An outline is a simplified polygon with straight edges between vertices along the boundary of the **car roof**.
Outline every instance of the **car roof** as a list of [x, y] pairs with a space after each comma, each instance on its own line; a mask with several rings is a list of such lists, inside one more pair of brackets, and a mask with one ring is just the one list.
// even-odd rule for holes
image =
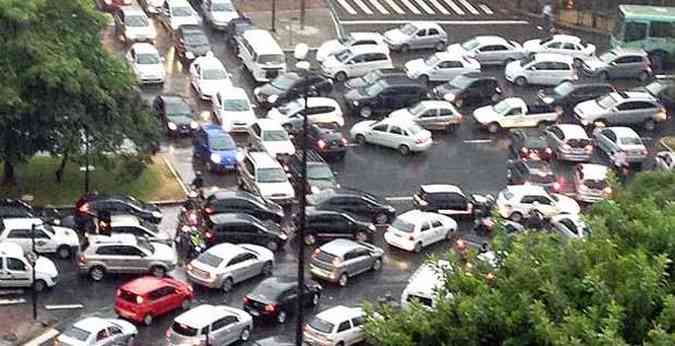
[[120, 288], [137, 295], [144, 295], [149, 292], [152, 291], [165, 284], [165, 282], [163, 279], [148, 275], [148, 276], [141, 277], [130, 281], [122, 285]]
[[258, 219], [251, 215], [243, 213], [216, 213], [218, 214], [213, 214], [209, 216], [210, 220], [215, 224], [231, 223], [238, 222], [261, 223]]
[[147, 16], [143, 10], [136, 6], [132, 5], [130, 6], [121, 6], [120, 9], [124, 14], [125, 16], [132, 15], [144, 16], [147, 17]]
[[[458, 78], [460, 77], [470, 79], [477, 79], [475, 80], [483, 79], [498, 80], [492, 75], [490, 75], [484, 72], [476, 71], [471, 71], [473, 72], [469, 72], [463, 73], [454, 78]], [[448, 81], [452, 83], [452, 80]]]
[[22, 248], [19, 244], [7, 241], [3, 242], [0, 242], [0, 255], [7, 255], [15, 257], [22, 257], [24, 256], [24, 252]]
[[235, 198], [238, 199], [252, 199], [258, 201], [259, 197], [256, 196], [248, 192], [244, 191], [221, 190], [216, 190], [218, 191], [213, 192], [209, 197], [213, 196], [214, 199], [218, 200]]
[[247, 251], [237, 245], [229, 243], [220, 243], [210, 248], [206, 251], [210, 254], [214, 255], [222, 259], [225, 264], [232, 258], [238, 255]]
[[194, 24], [183, 24], [178, 27], [178, 30], [184, 32], [196, 32], [205, 33], [201, 26]]
[[581, 169], [584, 175], [584, 179], [603, 180], [607, 178], [608, 167], [604, 165], [596, 164], [583, 163], [578, 165]]
[[366, 53], [384, 53], [388, 55], [388, 48], [382, 45], [361, 45], [357, 46], [352, 46], [346, 49], [348, 50], [354, 55]]
[[189, 2], [186, 0], [166, 0], [166, 2], [173, 6], [180, 5], [185, 5], [189, 6]]
[[553, 53], [536, 53], [534, 57], [535, 61], [545, 61], [562, 62], [571, 64], [573, 63], [573, 59], [571, 56]]
[[327, 243], [323, 244], [320, 248], [321, 251], [337, 256], [342, 256], [346, 253], [357, 248], [364, 247], [356, 242], [352, 240], [339, 238], [340, 239], [335, 239]]
[[306, 215], [312, 217], [312, 216], [327, 215], [346, 215], [348, 214], [339, 211], [327, 209], [318, 209], [315, 207], [310, 206], [306, 207]]
[[225, 68], [223, 64], [218, 58], [214, 56], [206, 55], [207, 56], [202, 56], [197, 58], [193, 63], [198, 63], [200, 66], [208, 68], [220, 68], [225, 69]]
[[164, 94], [157, 96], [161, 99], [166, 103], [184, 103], [190, 105], [187, 101], [187, 99], [180, 95], [176, 94]]
[[463, 55], [456, 53], [452, 52], [442, 51], [443, 52], [438, 52], [434, 53], [439, 59], [444, 60], [453, 60], [457, 61], [458, 60], [460, 61], [465, 59]]
[[632, 128], [620, 126], [616, 126], [618, 127], [609, 127], [605, 128], [608, 129], [615, 133], [618, 137], [634, 137], [638, 138], [640, 137]]
[[352, 32], [347, 35], [357, 40], [368, 40], [372, 39], [381, 41], [385, 40], [382, 34], [375, 32]]
[[140, 221], [138, 217], [133, 215], [111, 215], [110, 219], [111, 223], [115, 225], [116, 226], [131, 225], [139, 225]]
[[437, 23], [428, 21], [415, 21], [409, 23], [411, 24], [418, 28], [440, 28], [440, 27]]
[[428, 184], [426, 185], [420, 185], [420, 189], [426, 193], [456, 193], [464, 195], [463, 191], [457, 186], [448, 184]]
[[97, 331], [101, 328], [110, 324], [108, 321], [102, 318], [98, 317], [89, 317], [81, 320], [75, 323], [73, 327], [81, 329], [92, 333]]
[[262, 131], [269, 130], [283, 130], [283, 128], [280, 123], [281, 122], [272, 119], [262, 118], [258, 119], [257, 119], [256, 123], [258, 124]]
[[575, 124], [557, 124], [559, 125], [555, 125], [564, 133], [565, 138], [580, 138], [589, 139], [588, 135], [584, 129], [584, 128], [579, 125]]
[[221, 135], [231, 136], [226, 132], [219, 126], [215, 124], [210, 123], [208, 124], [202, 124], [201, 127], [207, 134], [209, 136], [223, 136]]
[[442, 108], [455, 110], [455, 107], [450, 102], [442, 100], [421, 100], [419, 103], [423, 105], [428, 108]]
[[517, 195], [533, 194], [542, 195], [548, 195], [543, 186], [535, 185], [510, 185], [506, 187], [508, 191]]
[[644, 50], [640, 48], [630, 48], [625, 47], [621, 48], [615, 48], [610, 50], [610, 52], [614, 52], [617, 55], [634, 55], [647, 56], [647, 52]]
[[243, 88], [231, 86], [225, 86], [223, 87], [216, 92], [219, 93], [223, 99], [244, 99], [244, 98], [248, 100], [248, 96], [246, 92]]
[[415, 271], [408, 280], [408, 287], [416, 291], [423, 291], [431, 294], [434, 289], [441, 283], [442, 278], [436, 270], [436, 264], [437, 264], [443, 267], [450, 267], [449, 261], [439, 260], [435, 263], [425, 262]]
[[337, 325], [342, 322], [349, 319], [360, 316], [364, 314], [363, 309], [359, 307], [349, 307], [341, 305], [338, 305], [322, 311], [315, 317], [325, 321]]
[[500, 36], [494, 35], [480, 35], [473, 38], [476, 40], [482, 45], [489, 44], [505, 43], [511, 45], [509, 41], [506, 39]]
[[29, 227], [33, 224], [40, 227], [44, 223], [42, 219], [36, 218], [8, 218], [4, 219], [0, 219], [4, 225], [4, 229], [21, 229], [27, 227], [31, 228]]
[[156, 47], [155, 48], [152, 44], [145, 42], [137, 42], [132, 45], [131, 48], [138, 53], [155, 53], [159, 55], [159, 53]]
[[394, 125], [402, 127], [419, 126], [413, 120], [406, 117], [407, 118], [392, 117], [394, 118], [385, 118], [373, 124], [385, 124]]
[[556, 41], [570, 42], [575, 43], [579, 43], [582, 41], [581, 38], [580, 38], [576, 36], [563, 34], [555, 34], [557, 35], [553, 35], [553, 40]]
[[418, 209], [411, 209], [413, 210], [409, 210], [404, 213], [397, 215], [396, 218], [397, 218], [411, 222], [411, 223], [415, 223], [426, 220], [429, 215], [435, 215], [435, 213], [427, 212], [422, 211]]
[[621, 100], [632, 99], [630, 100], [640, 99], [651, 102], [655, 102], [656, 100], [652, 95], [647, 92], [641, 91], [617, 91], [609, 93], [611, 95], [616, 99]]
[[109, 235], [91, 235], [88, 237], [90, 244], [101, 245], [127, 244], [136, 245], [137, 241], [136, 237], [132, 234], [122, 233], [114, 233]]
[[253, 28], [254, 29], [247, 30], [242, 33], [242, 37], [252, 45], [258, 54], [283, 54], [283, 52], [274, 38], [269, 31], [261, 29]]
[[235, 309], [220, 305], [216, 306], [209, 304], [202, 304], [183, 313], [176, 317], [174, 321], [177, 323], [184, 324], [195, 328], [200, 329], [211, 323], [213, 321], [228, 315], [236, 315]]
[[280, 167], [280, 164], [274, 158], [270, 156], [270, 154], [264, 151], [249, 151], [247, 155], [253, 160], [258, 168], [263, 167]]

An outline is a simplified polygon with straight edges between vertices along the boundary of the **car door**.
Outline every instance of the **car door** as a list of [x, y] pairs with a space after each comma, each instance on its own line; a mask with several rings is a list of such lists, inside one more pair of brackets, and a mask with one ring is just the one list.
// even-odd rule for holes
[[26, 287], [31, 285], [32, 281], [32, 269], [28, 263], [24, 259], [8, 256], [0, 259], [4, 262], [0, 264], [0, 279], [4, 286], [9, 287]]
[[427, 108], [423, 113], [419, 114], [415, 120], [417, 124], [424, 128], [431, 129], [439, 129], [442, 127], [440, 123], [442, 123], [445, 118], [441, 119], [439, 117], [439, 109], [435, 108]]
[[354, 250], [354, 259], [357, 266], [357, 273], [361, 273], [369, 270], [372, 266], [373, 261], [373, 257], [370, 252], [370, 251], [364, 248], [359, 248]]
[[426, 43], [425, 44], [425, 48], [434, 48], [436, 43], [441, 41], [442, 39], [440, 31], [437, 29], [432, 27], [427, 30], [427, 34], [425, 39]]
[[439, 219], [435, 217], [431, 217], [430, 220], [430, 224], [433, 231], [435, 232], [437, 241], [441, 241], [447, 238], [448, 234], [450, 231]]
[[234, 335], [239, 336], [233, 328], [237, 325], [238, 320], [235, 316], [229, 315], [216, 320], [211, 326], [211, 330], [209, 336], [210, 345], [228, 345], [233, 342], [237, 339]]
[[389, 126], [386, 124], [379, 124], [372, 127], [367, 133], [367, 140], [374, 144], [385, 145], [386, 141], [386, 137], [388, 136], [388, 130]]
[[462, 73], [464, 69], [462, 62], [457, 60], [446, 60], [446, 61], [439, 62], [434, 70], [434, 72], [432, 80], [444, 81], [448, 81], [453, 79]]
[[423, 246], [427, 246], [435, 242], [437, 237], [432, 230], [430, 224], [427, 219], [425, 219], [417, 223], [416, 227], [418, 228], [420, 237], [419, 237], [421, 241]]
[[429, 46], [429, 40], [427, 34], [427, 29], [425, 28], [420, 28], [416, 33], [411, 40], [410, 44], [410, 48], [416, 49], [417, 48], [425, 48]]
[[450, 192], [447, 197], [447, 202], [448, 214], [452, 215], [461, 214], [467, 214], [471, 213], [471, 206], [468, 200], [464, 196], [460, 194], [455, 192]]
[[553, 148], [554, 150], [559, 148], [563, 143], [564, 138], [564, 134], [562, 132], [558, 127], [554, 126], [550, 127], [545, 130], [547, 145]]
[[549, 78], [546, 78], [546, 73], [550, 70], [548, 62], [538, 62], [534, 64], [527, 68], [527, 77], [528, 83], [533, 84], [545, 84], [545, 81]]
[[351, 336], [351, 332], [352, 328], [350, 320], [345, 320], [339, 324], [336, 330], [336, 334], [337, 334], [335, 339], [338, 340], [343, 341], [342, 345], [351, 345], [353, 337]]
[[330, 237], [335, 238], [351, 238], [353, 237], [351, 221], [350, 221], [345, 218], [340, 214], [328, 214], [326, 215], [322, 215], [323, 225]]
[[105, 344], [107, 345], [114, 346], [119, 345], [123, 345], [127, 343], [127, 338], [128, 338], [119, 327], [111, 325], [107, 328], [107, 332], [109, 336], [109, 342]]
[[366, 54], [359, 54], [361, 55], [356, 55], [351, 58], [347, 63], [348, 73], [349, 77], [360, 76], [366, 74], [367, 72]]
[[598, 144], [603, 151], [609, 156], [613, 155], [618, 149], [616, 142], [617, 138], [616, 134], [610, 129], [601, 129], [598, 138]]
[[[488, 45], [483, 47], [479, 49], [478, 57], [483, 57], [486, 63], [491, 64], [500, 64], [504, 62], [508, 58], [508, 54], [509, 48], [501, 44], [497, 44], [493, 45]], [[479, 62], [484, 63], [480, 59]]]
[[563, 43], [558, 41], [552, 41], [547, 43], [546, 43], [543, 48], [546, 53], [548, 53], [565, 54], [565, 50], [563, 50], [562, 45], [563, 47]]
[[238, 256], [240, 261], [238, 265], [240, 269], [240, 281], [246, 280], [259, 274], [261, 269], [260, 262], [256, 256], [250, 253], [246, 252]]
[[111, 346], [113, 345], [113, 341], [108, 328], [104, 327], [102, 328], [96, 332], [95, 341], [95, 346]]
[[406, 145], [410, 147], [410, 145], [408, 142], [408, 138], [405, 134], [404, 130], [399, 126], [395, 125], [391, 125], [388, 132], [384, 138], [385, 146], [396, 149], [401, 145]]
[[580, 55], [580, 47], [579, 47], [574, 43], [568, 42], [561, 44], [561, 48], [562, 54], [563, 54], [576, 57]]
[[[611, 117], [608, 117], [608, 122], [612, 124], [622, 124], [620, 125], [630, 124], [641, 123], [643, 119], [643, 115], [646, 108], [644, 104], [646, 102], [636, 101], [627, 101], [622, 103], [616, 107], [617, 112]], [[656, 113], [656, 109], [654, 108], [652, 113]]]
[[149, 299], [152, 311], [157, 315], [161, 315], [172, 309], [171, 303], [170, 298], [168, 295], [169, 292], [167, 288], [169, 286], [162, 286], [155, 289], [147, 294], [147, 298]]
[[362, 330], [362, 326], [365, 320], [364, 315], [360, 315], [352, 318], [351, 321], [352, 327], [350, 331], [348, 345], [356, 344], [365, 340], [364, 332], [363, 334]]

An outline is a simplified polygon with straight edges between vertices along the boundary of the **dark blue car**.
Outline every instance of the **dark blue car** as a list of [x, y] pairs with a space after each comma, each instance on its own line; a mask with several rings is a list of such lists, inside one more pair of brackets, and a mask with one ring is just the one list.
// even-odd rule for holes
[[205, 163], [207, 170], [212, 171], [220, 171], [235, 170], [237, 163], [236, 155], [237, 151], [236, 145], [232, 137], [219, 126], [212, 124], [201, 125], [196, 132], [193, 139], [193, 155]]

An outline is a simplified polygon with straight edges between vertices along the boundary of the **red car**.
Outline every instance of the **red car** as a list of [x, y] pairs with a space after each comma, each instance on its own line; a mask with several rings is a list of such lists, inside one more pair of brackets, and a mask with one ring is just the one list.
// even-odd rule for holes
[[194, 297], [192, 287], [188, 284], [169, 277], [159, 278], [148, 276], [133, 280], [123, 285], [117, 289], [115, 301], [115, 311], [119, 317], [150, 325], [155, 317], [165, 314], [179, 308], [188, 309]]

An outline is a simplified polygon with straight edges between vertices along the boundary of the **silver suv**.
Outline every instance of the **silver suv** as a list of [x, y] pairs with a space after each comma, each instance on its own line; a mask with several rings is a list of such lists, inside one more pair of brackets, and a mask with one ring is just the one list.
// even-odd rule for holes
[[293, 188], [289, 181], [286, 173], [279, 163], [266, 152], [262, 151], [255, 151], [247, 150], [241, 162], [237, 165], [238, 173], [237, 181], [240, 188], [257, 194], [263, 198], [270, 200], [282, 205], [292, 203], [295, 197], [295, 193]]
[[107, 273], [133, 273], [142, 274], [148, 272], [157, 277], [162, 277], [168, 272], [174, 269], [177, 263], [177, 256], [174, 248], [160, 243], [151, 242], [146, 239], [128, 234], [114, 234], [110, 236], [90, 236], [85, 243], [78, 262], [80, 274], [87, 274], [95, 281], [101, 281]]
[[367, 243], [354, 241], [346, 239], [337, 239], [323, 245], [314, 252], [311, 260], [310, 271], [313, 276], [332, 282], [336, 282], [343, 287], [347, 285], [349, 278], [370, 270], [376, 271], [382, 268], [382, 257], [384, 252], [382, 249]]
[[668, 119], [667, 111], [654, 97], [647, 93], [641, 92], [633, 92], [617, 91], [598, 98], [580, 103], [574, 109], [575, 116], [583, 126], [593, 125], [598, 127], [602, 127], [622, 125], [637, 125], [642, 124], [646, 129], [650, 131], [654, 130], [659, 122], [663, 122]]

